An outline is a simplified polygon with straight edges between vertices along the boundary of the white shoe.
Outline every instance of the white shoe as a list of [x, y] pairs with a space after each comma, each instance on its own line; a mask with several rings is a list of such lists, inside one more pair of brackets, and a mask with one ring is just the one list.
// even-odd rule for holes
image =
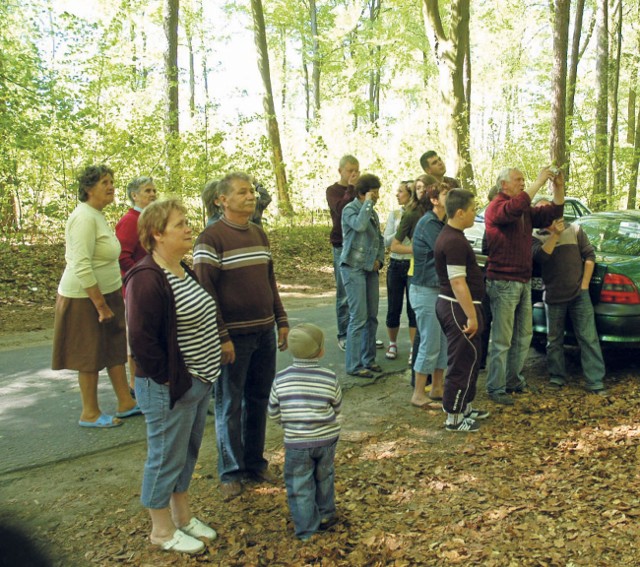
[[216, 539], [217, 535], [216, 531], [199, 520], [194, 515], [188, 524], [179, 528], [184, 533], [193, 538], [199, 538], [203, 537], [212, 540]]
[[161, 549], [168, 551], [175, 551], [190, 554], [194, 554], [202, 552], [206, 545], [201, 541], [190, 536], [178, 529], [177, 529], [171, 539], [163, 543], [157, 544]]

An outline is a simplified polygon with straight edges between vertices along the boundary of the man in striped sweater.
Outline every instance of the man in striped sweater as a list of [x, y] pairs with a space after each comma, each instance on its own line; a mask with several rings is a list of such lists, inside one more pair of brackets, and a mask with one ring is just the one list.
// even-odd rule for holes
[[[225, 214], [218, 222], [207, 227], [197, 239], [194, 251], [194, 269], [202, 286], [213, 295], [218, 306], [218, 323], [222, 352], [222, 374], [215, 387], [215, 411], [218, 454], [218, 471], [221, 483], [221, 490], [225, 498], [237, 497], [243, 490], [241, 481], [246, 479], [274, 482], [276, 478], [270, 474], [264, 453], [267, 406], [276, 366], [276, 347], [283, 351], [287, 348], [288, 325], [287, 316], [279, 296], [268, 239], [262, 229], [250, 221], [255, 209], [256, 201], [255, 190], [248, 175], [236, 171], [225, 176], [217, 185], [218, 200]], [[277, 325], [277, 340], [274, 330]]]
[[340, 427], [336, 419], [341, 407], [342, 393], [335, 373], [319, 366], [318, 360], [324, 355], [324, 334], [316, 325], [303, 323], [293, 328], [289, 335], [289, 349], [294, 357], [293, 365], [277, 374], [271, 392], [268, 409], [269, 416], [284, 426], [285, 462], [284, 473], [289, 505], [297, 536], [302, 540], [306, 540], [319, 530], [326, 529], [335, 522], [334, 477], [334, 458]]

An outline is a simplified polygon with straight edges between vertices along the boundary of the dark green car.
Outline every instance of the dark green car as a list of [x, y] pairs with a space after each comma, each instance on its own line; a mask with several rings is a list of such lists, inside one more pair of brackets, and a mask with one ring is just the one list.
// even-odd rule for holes
[[[594, 307], [598, 335], [602, 346], [640, 347], [640, 253], [640, 210], [594, 213], [575, 220], [582, 228], [587, 235], [596, 252], [596, 268], [590, 284], [590, 291]], [[536, 302], [533, 307], [533, 316], [534, 338], [539, 341], [546, 336], [546, 320], [543, 302]], [[566, 337], [567, 343], [576, 343], [570, 327]]]

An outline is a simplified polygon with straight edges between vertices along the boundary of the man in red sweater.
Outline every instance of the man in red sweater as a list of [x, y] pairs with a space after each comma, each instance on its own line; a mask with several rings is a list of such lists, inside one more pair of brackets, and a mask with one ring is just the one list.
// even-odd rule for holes
[[[487, 388], [490, 398], [496, 403], [513, 405], [513, 398], [507, 394], [524, 392], [526, 385], [525, 379], [521, 374], [531, 341], [532, 333], [531, 279], [532, 271], [532, 229], [548, 226], [553, 220], [562, 216], [564, 205], [564, 179], [562, 173], [545, 166], [536, 179], [526, 190], [523, 172], [513, 168], [504, 169], [499, 175], [496, 184], [501, 189], [485, 211], [485, 223], [488, 252], [486, 275], [486, 288], [491, 302], [492, 324], [488, 360]], [[531, 201], [538, 191], [551, 179], [553, 188], [553, 204], [532, 209]]]
[[338, 344], [341, 350], [346, 351], [346, 342], [349, 313], [347, 302], [347, 297], [340, 271], [340, 259], [343, 247], [343, 239], [341, 221], [342, 211], [347, 204], [354, 200], [355, 196], [354, 186], [359, 176], [359, 162], [353, 155], [346, 155], [341, 158], [338, 169], [340, 176], [340, 180], [326, 189], [326, 197], [330, 212], [332, 223], [332, 229], [329, 237], [333, 248], [334, 272], [336, 283], [336, 300], [337, 334]]

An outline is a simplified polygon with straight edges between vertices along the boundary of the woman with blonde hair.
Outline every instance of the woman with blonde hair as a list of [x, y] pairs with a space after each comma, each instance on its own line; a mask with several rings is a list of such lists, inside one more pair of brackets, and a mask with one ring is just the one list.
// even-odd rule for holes
[[184, 255], [192, 250], [192, 232], [186, 218], [186, 210], [179, 201], [171, 199], [152, 203], [141, 214], [138, 225], [139, 239], [149, 254], [131, 269], [125, 278], [127, 318], [131, 348], [136, 365], [135, 391], [138, 402], [146, 419], [148, 452], [143, 475], [141, 502], [149, 511], [152, 523], [150, 541], [163, 549], [187, 553], [198, 553], [205, 548], [200, 538], [216, 539], [217, 535], [213, 529], [195, 517], [190, 508], [188, 490], [201, 445], [212, 388], [220, 373], [221, 350], [217, 326], [217, 305], [213, 298], [199, 283], [195, 274], [183, 261]]

